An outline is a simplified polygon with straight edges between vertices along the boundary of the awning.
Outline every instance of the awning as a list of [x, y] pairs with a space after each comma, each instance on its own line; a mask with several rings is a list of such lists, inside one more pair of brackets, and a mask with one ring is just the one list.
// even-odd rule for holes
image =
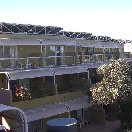
[[19, 109], [15, 107], [8, 106], [6, 105], [0, 104], [0, 113], [4, 112], [3, 113], [5, 114], [2, 114], [7, 116], [8, 114], [8, 117], [11, 116], [15, 117], [14, 116], [21, 118], [22, 122], [23, 123], [24, 123], [23, 127], [23, 131], [25, 132], [29, 132], [28, 131], [27, 118], [26, 117], [24, 113], [24, 112]]
[[0, 105], [0, 112], [8, 111], [11, 110], [15, 110], [13, 109], [17, 110], [15, 109], [17, 108], [9, 106], [1, 104]]
[[58, 40], [60, 39], [56, 40], [46, 40], [32, 39], [1, 39], [0, 41], [0, 45], [12, 46], [21, 45], [64, 45], [71, 46], [75, 46], [75, 42], [72, 40]]
[[104, 61], [106, 62], [102, 62], [90, 63], [86, 63], [81, 65], [86, 68], [88, 71], [88, 69], [97, 68], [101, 66], [101, 65], [108, 64], [108, 61]]
[[42, 45], [49, 45], [49, 46], [53, 45], [57, 45], [70, 46], [76, 46], [75, 42], [72, 40], [43, 40], [42, 43]]
[[46, 118], [60, 114], [67, 112], [68, 112], [67, 108], [65, 107], [64, 103], [54, 103], [56, 104], [51, 104], [39, 107], [26, 110], [24, 110], [24, 112], [27, 118], [28, 123], [29, 122], [40, 119], [45, 118]]
[[23, 45], [40, 45], [40, 41], [39, 40], [31, 39], [1, 39], [0, 41], [0, 45], [10, 46]]
[[117, 43], [103, 42], [105, 43], [102, 43], [103, 48], [121, 48], [121, 44]]
[[103, 48], [102, 42], [98, 42], [94, 41], [96, 42], [83, 42], [79, 44], [78, 45], [78, 46], [85, 47], [90, 47], [99, 48]]
[[84, 47], [94, 47], [95, 46], [95, 42], [77, 42], [77, 46]]
[[55, 71], [55, 75], [59, 75], [68, 74], [80, 73], [87, 72], [87, 69], [85, 67], [79, 66], [72, 66], [68, 67], [62, 67], [51, 69]]
[[14, 80], [28, 78], [32, 78], [46, 76], [53, 76], [52, 72], [50, 68], [45, 68], [41, 69], [35, 69], [23, 70], [11, 71], [7, 72], [8, 75], [10, 80]]
[[79, 109], [89, 107], [91, 106], [91, 104], [88, 100], [88, 97], [87, 96], [85, 97], [72, 100], [68, 100], [64, 102], [54, 103], [56, 104], [51, 104], [43, 106], [30, 109], [26, 110], [24, 110], [24, 112], [27, 118], [28, 123], [29, 122], [40, 119], [45, 118], [46, 118], [60, 114], [62, 114], [66, 112], [68, 112]]
[[92, 106], [89, 98], [88, 97], [87, 95], [86, 97], [84, 97], [72, 100], [68, 101], [65, 101], [65, 105], [66, 103], [67, 105], [68, 106], [70, 111], [76, 110], [88, 107]]
[[0, 72], [0, 74], [6, 74], [9, 78], [9, 80], [14, 80], [28, 78], [42, 77], [47, 76], [61, 75], [65, 74], [69, 74], [80, 73], [87, 72], [87, 68], [82, 66], [64, 66], [66, 67], [51, 68], [45, 68], [35, 69], [19, 70], [14, 71]]
[[106, 42], [100, 42], [96, 41], [94, 42], [81, 42], [77, 43], [77, 46], [84, 47], [88, 47], [101, 48], [119, 48], [122, 46], [118, 43], [114, 43]]
[[92, 68], [98, 68], [102, 65], [109, 63], [107, 62], [97, 62], [92, 64]]
[[127, 62], [132, 62], [132, 58], [125, 58], [123, 59]]

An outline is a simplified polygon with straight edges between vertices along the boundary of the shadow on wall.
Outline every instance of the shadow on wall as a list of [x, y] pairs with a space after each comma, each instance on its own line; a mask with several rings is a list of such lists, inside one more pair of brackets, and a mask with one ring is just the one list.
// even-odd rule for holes
[[10, 90], [4, 89], [0, 89], [0, 104], [9, 105], [11, 104], [12, 100], [12, 92]]

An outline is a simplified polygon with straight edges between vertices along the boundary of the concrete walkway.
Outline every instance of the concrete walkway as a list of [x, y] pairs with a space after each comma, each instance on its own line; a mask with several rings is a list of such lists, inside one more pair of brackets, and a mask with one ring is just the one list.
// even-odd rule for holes
[[106, 121], [106, 123], [104, 124], [98, 124], [92, 123], [87, 125], [83, 127], [78, 129], [78, 132], [119, 132], [120, 128], [120, 121], [118, 120], [114, 121]]

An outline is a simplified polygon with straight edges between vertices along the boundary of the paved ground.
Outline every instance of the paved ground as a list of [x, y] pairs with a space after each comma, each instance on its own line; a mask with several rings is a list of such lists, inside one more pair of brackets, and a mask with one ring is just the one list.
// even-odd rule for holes
[[106, 121], [106, 123], [104, 124], [92, 124], [92, 123], [85, 126], [81, 128], [79, 128], [78, 132], [119, 132], [120, 126], [120, 121], [118, 120], [114, 121]]

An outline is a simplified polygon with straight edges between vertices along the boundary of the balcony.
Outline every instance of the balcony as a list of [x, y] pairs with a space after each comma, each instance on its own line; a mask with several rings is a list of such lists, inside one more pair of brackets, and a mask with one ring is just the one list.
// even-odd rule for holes
[[83, 95], [85, 94], [81, 91], [77, 91], [73, 92], [69, 92], [65, 93], [52, 96], [48, 96], [34, 99], [30, 100], [20, 101], [16, 102], [12, 102], [11, 105], [12, 106], [19, 107], [17, 108], [23, 109], [27, 109], [36, 107], [44, 105], [58, 102], [63, 101], [70, 100], [68, 99], [73, 99], [81, 97], [85, 96]]
[[88, 53], [84, 52], [86, 53], [80, 52], [78, 54], [78, 64], [89, 63], [94, 63], [103, 62], [104, 58], [103, 60], [104, 56], [104, 54], [99, 52], [100, 53], [95, 52], [97, 53], [93, 52], [86, 52]]
[[34, 57], [18, 58], [0, 58], [0, 70], [16, 70], [20, 69], [18, 70], [27, 69], [33, 69], [47, 67], [65, 66], [69, 66], [74, 65], [76, 64], [76, 60], [74, 59], [77, 57], [68, 55], [66, 56], [56, 56], [40, 57]]
[[119, 59], [120, 57], [120, 52], [106, 52], [104, 54], [105, 56], [105, 60], [114, 59]]
[[40, 57], [28, 57], [26, 58], [0, 58], [0, 70], [18, 70], [29, 69], [42, 68], [43, 66], [42, 58]]
[[44, 66], [66, 66], [75, 65], [76, 64], [75, 57], [76, 56], [48, 56], [50, 57], [45, 57], [43, 63], [44, 61]]
[[[79, 64], [90, 63], [98, 63], [102, 62], [107, 61], [112, 58], [115, 59], [121, 58], [120, 57], [120, 53], [118, 52], [94, 52], [90, 53], [90, 52], [85, 53], [81, 52], [79, 52], [78, 51], [77, 56], [75, 52], [73, 52], [69, 53], [67, 52], [62, 55], [56, 56], [39, 57], [35, 57], [17, 58], [0, 58], [0, 69], [3, 70], [10, 70], [33, 69], [48, 67], [66, 66], [70, 66]], [[123, 57], [131, 57], [127, 55], [126, 55]]]

